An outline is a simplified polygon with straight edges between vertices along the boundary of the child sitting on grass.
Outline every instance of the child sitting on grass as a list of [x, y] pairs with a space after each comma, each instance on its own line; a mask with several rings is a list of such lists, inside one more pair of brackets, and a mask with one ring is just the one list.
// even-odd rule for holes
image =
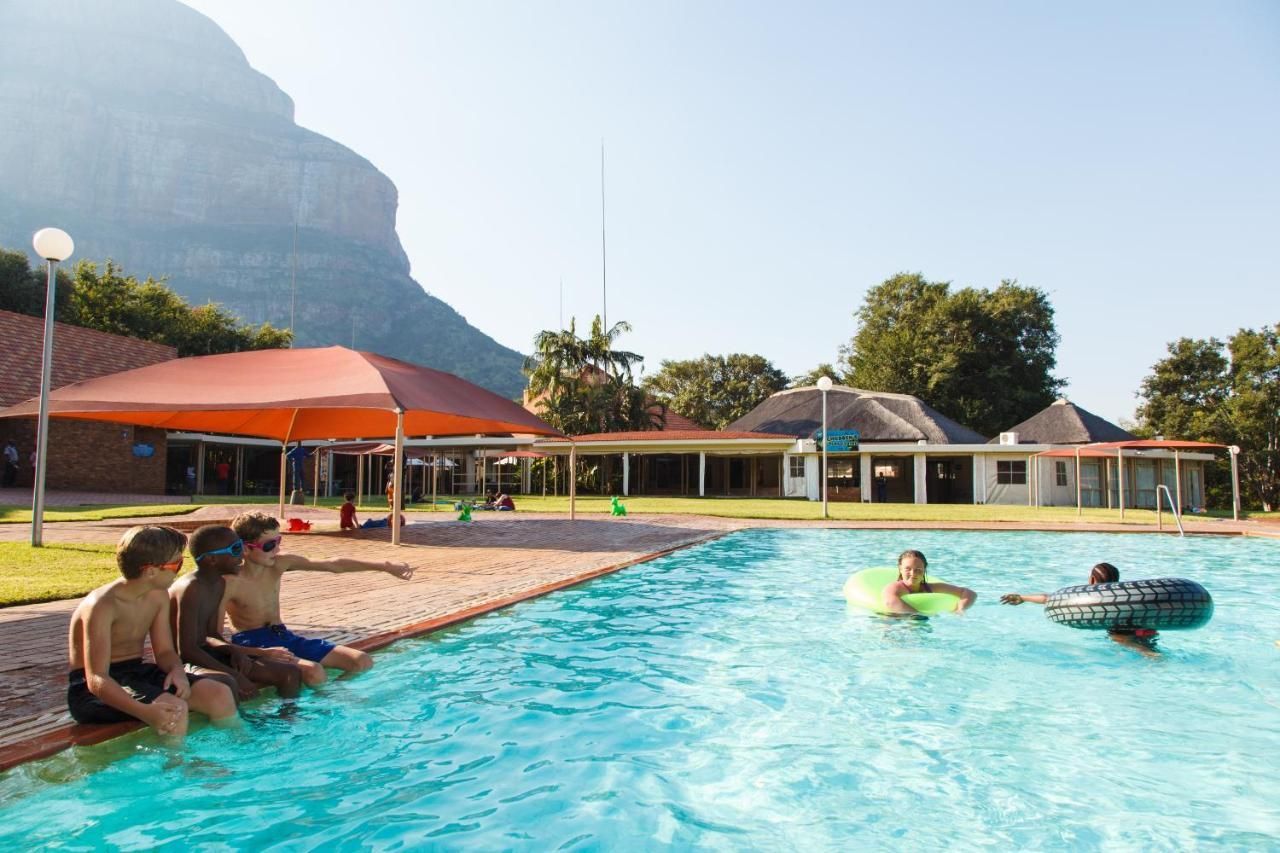
[[[122, 577], [91, 592], [73, 611], [69, 635], [69, 682], [67, 700], [71, 715], [79, 723], [109, 723], [140, 720], [162, 735], [184, 736], [188, 728], [188, 708], [205, 714], [216, 724], [234, 724], [238, 718], [235, 698], [229, 685], [214, 677], [188, 675], [174, 646], [170, 627], [168, 590], [182, 567], [186, 536], [171, 528], [150, 525], [134, 527], [125, 532], [116, 549], [116, 561]], [[149, 636], [155, 663], [143, 661], [144, 642]]]

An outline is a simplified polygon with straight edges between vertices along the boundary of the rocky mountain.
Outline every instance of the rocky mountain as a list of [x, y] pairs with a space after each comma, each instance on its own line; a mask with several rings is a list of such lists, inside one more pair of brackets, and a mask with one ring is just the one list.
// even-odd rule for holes
[[218, 301], [254, 324], [266, 321], [288, 328], [292, 303], [299, 345], [344, 344], [378, 352], [449, 371], [515, 399], [523, 387], [520, 354], [493, 341], [415, 281], [395, 229], [397, 191], [392, 181], [352, 150], [295, 124], [293, 102], [273, 81], [251, 68], [241, 50], [214, 22], [173, 0], [0, 0], [0, 245], [28, 250], [33, 231], [48, 224], [66, 229], [76, 241], [76, 258], [114, 259], [137, 276], [167, 276], [171, 287], [193, 302]]

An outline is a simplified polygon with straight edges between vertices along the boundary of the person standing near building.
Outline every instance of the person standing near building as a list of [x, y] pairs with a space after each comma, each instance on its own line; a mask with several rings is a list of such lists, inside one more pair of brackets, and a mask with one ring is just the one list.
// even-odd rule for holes
[[216, 463], [215, 470], [219, 489], [219, 493], [225, 495], [230, 493], [230, 465], [225, 458]]
[[17, 480], [19, 456], [18, 451], [12, 439], [7, 439], [3, 450], [4, 462], [4, 466], [2, 482], [4, 487], [11, 488], [15, 486]]

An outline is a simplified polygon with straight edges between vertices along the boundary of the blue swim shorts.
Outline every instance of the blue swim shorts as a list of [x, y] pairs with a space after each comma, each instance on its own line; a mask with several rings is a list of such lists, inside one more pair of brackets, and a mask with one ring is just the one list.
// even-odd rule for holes
[[270, 625], [237, 633], [232, 636], [232, 642], [238, 645], [261, 648], [283, 647], [300, 659], [318, 662], [322, 661], [337, 645], [321, 638], [306, 638], [295, 634], [282, 625]]

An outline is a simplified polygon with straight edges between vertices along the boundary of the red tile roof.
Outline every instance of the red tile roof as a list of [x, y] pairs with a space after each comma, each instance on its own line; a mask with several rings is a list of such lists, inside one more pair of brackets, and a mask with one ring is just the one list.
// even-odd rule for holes
[[[56, 388], [72, 383], [174, 359], [178, 354], [174, 347], [64, 324], [55, 323], [51, 385]], [[7, 407], [39, 395], [44, 319], [0, 310], [0, 407]]]
[[[662, 432], [686, 431], [703, 431], [704, 426], [668, 408], [665, 413], [665, 422], [661, 429]], [[649, 411], [654, 414], [661, 414], [661, 407], [656, 404], [649, 407]]]
[[795, 441], [795, 437], [789, 435], [746, 432], [732, 432], [698, 429], [700, 430], [664, 430], [617, 432], [574, 436], [573, 440], [577, 442], [637, 441], [674, 441], [764, 439]]

